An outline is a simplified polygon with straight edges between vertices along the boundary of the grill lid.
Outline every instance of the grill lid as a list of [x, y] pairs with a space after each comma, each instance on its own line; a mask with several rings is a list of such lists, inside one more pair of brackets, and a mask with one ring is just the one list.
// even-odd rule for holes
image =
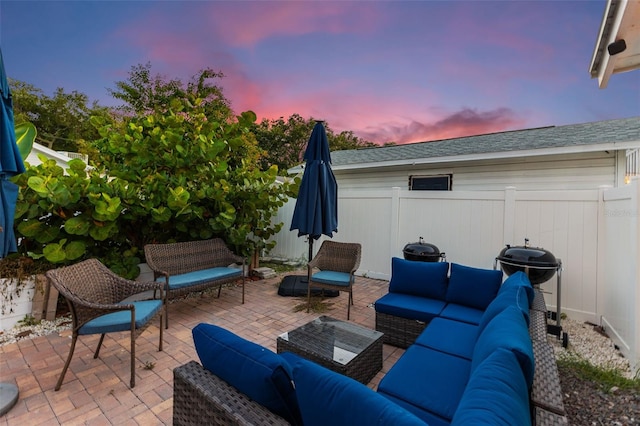
[[542, 268], [557, 268], [560, 264], [552, 253], [542, 248], [529, 246], [529, 240], [525, 238], [525, 246], [513, 246], [507, 245], [503, 248], [498, 257], [498, 260], [504, 263], [522, 266], [526, 266]]
[[438, 256], [441, 254], [437, 246], [430, 243], [424, 242], [423, 237], [419, 237], [419, 240], [420, 241], [406, 244], [403, 250], [404, 254], [408, 254], [422, 256]]

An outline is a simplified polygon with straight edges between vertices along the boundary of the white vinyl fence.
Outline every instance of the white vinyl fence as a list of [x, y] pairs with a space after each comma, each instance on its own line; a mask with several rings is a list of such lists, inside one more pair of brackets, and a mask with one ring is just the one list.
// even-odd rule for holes
[[[639, 180], [635, 178], [623, 188], [606, 188], [590, 190], [552, 191], [520, 191], [510, 186], [503, 191], [410, 191], [397, 188], [377, 190], [338, 191], [338, 232], [333, 236], [336, 241], [361, 242], [363, 250], [359, 274], [386, 280], [390, 279], [391, 257], [403, 257], [402, 250], [405, 244], [418, 241], [419, 237], [445, 251], [447, 261], [482, 268], [494, 268], [495, 259], [506, 244], [522, 245], [527, 237], [531, 246], [541, 247], [553, 253], [562, 262], [560, 311], [573, 319], [601, 324], [636, 368], [640, 367], [640, 245]], [[274, 238], [278, 246], [269, 254], [294, 259], [308, 258], [308, 243], [306, 237], [297, 237], [297, 231], [289, 231], [295, 200], [291, 200], [279, 212], [274, 221], [284, 223], [283, 230]], [[558, 273], [542, 287], [549, 310], [557, 311]], [[314, 253], [319, 247], [323, 238], [314, 243]]]

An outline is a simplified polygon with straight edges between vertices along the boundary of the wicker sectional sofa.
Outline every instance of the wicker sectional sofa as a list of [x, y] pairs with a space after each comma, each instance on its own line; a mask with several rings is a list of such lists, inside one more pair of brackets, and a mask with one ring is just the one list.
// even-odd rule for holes
[[[457, 425], [478, 424], [531, 425], [535, 418], [529, 401], [535, 373], [534, 351], [528, 325], [530, 308], [535, 294], [526, 276], [518, 272], [502, 283], [501, 272], [441, 263], [445, 266], [394, 259], [390, 292], [420, 283], [423, 288], [417, 292], [432, 291], [442, 296], [442, 288], [438, 288], [444, 271], [444, 305], [438, 314], [422, 320], [429, 325], [416, 338], [379, 384], [377, 392], [360, 383], [290, 353], [276, 354], [215, 325], [201, 324], [193, 329], [194, 342], [201, 363], [193, 361], [174, 369], [174, 424], [265, 424], [344, 425], [362, 424], [417, 425]], [[451, 297], [461, 304], [447, 309], [447, 294], [453, 284]], [[409, 303], [405, 308], [414, 313], [425, 307], [421, 304]], [[387, 315], [397, 316], [403, 306], [397, 305]], [[414, 275], [416, 267], [422, 275]]]

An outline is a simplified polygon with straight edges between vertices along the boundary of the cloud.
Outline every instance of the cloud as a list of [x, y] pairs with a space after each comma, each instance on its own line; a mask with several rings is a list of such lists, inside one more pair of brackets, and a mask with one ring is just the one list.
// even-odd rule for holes
[[209, 12], [211, 23], [216, 29], [217, 34], [233, 47], [253, 47], [264, 40], [276, 36], [298, 36], [318, 32], [325, 34], [368, 33], [377, 27], [384, 18], [376, 7], [364, 7], [360, 4], [349, 2], [315, 2], [311, 5], [306, 2], [275, 2], [251, 3], [251, 7], [245, 7], [242, 2], [236, 2], [212, 3]]
[[413, 120], [406, 124], [388, 124], [356, 132], [360, 136], [366, 139], [377, 143], [394, 142], [401, 144], [422, 141], [430, 141], [482, 134], [515, 129], [525, 125], [526, 120], [517, 117], [515, 113], [508, 108], [498, 108], [493, 110], [482, 112], [469, 108], [465, 108], [434, 122], [424, 122]]

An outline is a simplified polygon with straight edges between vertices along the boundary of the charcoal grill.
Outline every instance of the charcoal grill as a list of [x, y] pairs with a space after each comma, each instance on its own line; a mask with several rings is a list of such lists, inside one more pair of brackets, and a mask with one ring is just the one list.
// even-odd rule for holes
[[441, 253], [437, 246], [433, 244], [424, 241], [423, 237], [419, 237], [419, 242], [407, 243], [403, 249], [404, 259], [414, 261], [432, 262], [445, 261], [446, 257], [445, 253]]
[[538, 290], [540, 290], [540, 285], [548, 281], [556, 274], [557, 280], [557, 295], [556, 312], [547, 312], [547, 317], [555, 320], [556, 324], [547, 324], [547, 333], [555, 335], [561, 340], [564, 347], [568, 346], [568, 335], [562, 331], [561, 320], [561, 278], [562, 264], [561, 260], [556, 258], [552, 253], [542, 248], [529, 246], [529, 238], [525, 238], [523, 246], [516, 246], [506, 245], [496, 258], [494, 265], [494, 270], [497, 266], [499, 260], [502, 269], [508, 276], [518, 271], [523, 271], [528, 277], [532, 285]]

